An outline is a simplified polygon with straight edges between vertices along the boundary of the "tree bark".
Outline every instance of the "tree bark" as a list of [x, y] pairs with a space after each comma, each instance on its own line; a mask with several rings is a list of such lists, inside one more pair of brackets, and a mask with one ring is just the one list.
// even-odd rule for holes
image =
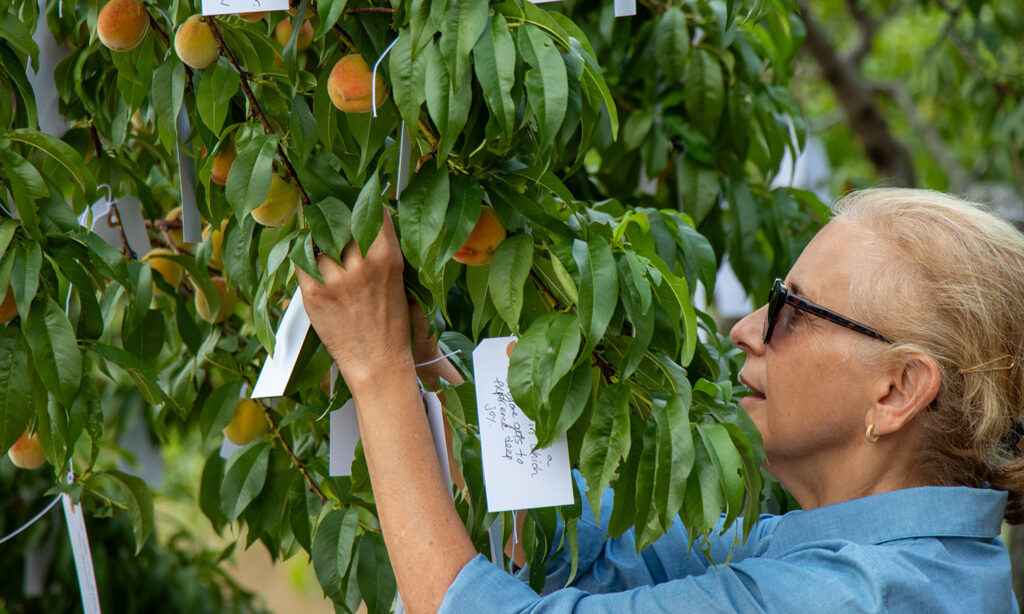
[[805, 48], [812, 56], [820, 67], [823, 77], [832, 87], [853, 132], [860, 142], [868, 158], [885, 181], [897, 186], [912, 187], [917, 184], [911, 157], [906, 147], [892, 135], [888, 125], [871, 96], [872, 88], [862, 80], [850, 62], [841, 57], [819, 24], [810, 13], [807, 3], [801, 3], [800, 16], [806, 28]]

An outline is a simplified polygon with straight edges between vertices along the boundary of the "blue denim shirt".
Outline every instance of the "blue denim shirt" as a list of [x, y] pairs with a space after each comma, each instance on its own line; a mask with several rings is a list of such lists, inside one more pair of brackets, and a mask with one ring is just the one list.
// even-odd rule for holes
[[[607, 540], [587, 507], [579, 525], [579, 573], [570, 588], [564, 588], [570, 569], [569, 554], [561, 552], [550, 565], [546, 586], [540, 595], [479, 555], [465, 565], [447, 592], [440, 613], [599, 613], [618, 614], [667, 612], [744, 613], [773, 612], [931, 614], [997, 614], [1019, 612], [1011, 587], [1009, 556], [999, 537], [1007, 493], [993, 490], [958, 487], [921, 487], [890, 492], [806, 511], [761, 517], [745, 543], [740, 543], [738, 526], [710, 537], [710, 560], [696, 548], [687, 551], [687, 535], [678, 519], [665, 536], [637, 555], [632, 532]], [[606, 526], [610, 508], [609, 490], [602, 505], [602, 526]]]

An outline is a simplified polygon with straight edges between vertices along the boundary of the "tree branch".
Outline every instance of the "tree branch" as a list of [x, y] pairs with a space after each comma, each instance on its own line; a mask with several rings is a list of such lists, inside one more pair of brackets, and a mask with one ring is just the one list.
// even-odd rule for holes
[[[274, 130], [252, 91], [248, 77], [250, 73], [243, 69], [226, 43], [212, 16], [203, 17], [204, 22], [208, 24], [216, 40], [221, 53], [226, 57], [239, 74], [242, 89], [252, 111], [260, 122], [266, 134], [276, 134]], [[285, 173], [289, 179], [298, 189], [303, 206], [311, 205], [311, 201], [283, 147], [279, 142], [277, 146], [277, 152], [285, 169]]]
[[829, 83], [845, 113], [851, 129], [861, 142], [866, 155], [880, 174], [897, 185], [911, 187], [917, 184], [910, 154], [902, 143], [892, 135], [886, 121], [870, 96], [870, 89], [863, 81], [852, 65], [840, 57], [822, 29], [812, 16], [806, 3], [801, 3], [800, 18], [804, 22], [807, 34], [805, 47], [819, 65], [824, 79]]
[[281, 444], [297, 469], [298, 469], [308, 484], [310, 489], [317, 494], [322, 504], [326, 503], [328, 498], [311, 477], [306, 467], [298, 458], [280, 432], [280, 428], [271, 414], [269, 407], [263, 406], [264, 412], [267, 419], [271, 426], [272, 434]]

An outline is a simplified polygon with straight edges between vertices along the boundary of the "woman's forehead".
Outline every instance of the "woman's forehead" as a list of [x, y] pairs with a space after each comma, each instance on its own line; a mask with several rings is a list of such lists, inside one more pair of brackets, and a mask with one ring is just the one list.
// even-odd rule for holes
[[854, 279], [863, 278], [862, 273], [877, 266], [881, 248], [880, 240], [873, 232], [854, 221], [841, 219], [831, 221], [822, 228], [806, 247], [794, 265], [786, 279], [788, 287], [795, 293], [817, 302], [829, 302], [839, 308], [835, 301], [848, 302], [849, 289]]

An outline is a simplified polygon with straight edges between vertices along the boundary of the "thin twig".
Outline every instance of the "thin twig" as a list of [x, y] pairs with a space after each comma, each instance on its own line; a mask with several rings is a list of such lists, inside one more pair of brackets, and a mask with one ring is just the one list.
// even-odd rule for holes
[[[111, 203], [111, 209], [116, 217], [116, 224], [118, 228], [122, 242], [122, 253], [126, 254], [131, 260], [135, 260], [139, 257], [130, 246], [124, 229], [121, 216], [117, 207], [116, 203]], [[114, 224], [114, 222], [108, 218], [108, 223]]]
[[307, 471], [306, 467], [297, 457], [289, 445], [280, 432], [280, 428], [272, 416], [269, 407], [264, 406], [264, 412], [271, 425], [273, 434], [280, 442], [289, 456], [308, 484], [311, 490], [317, 494], [322, 504], [326, 503], [328, 498], [315, 482]]
[[[213, 18], [208, 16], [203, 18], [211, 30], [221, 52], [229, 61], [239, 74], [242, 90], [251, 108], [260, 122], [266, 134], [276, 134], [274, 130], [251, 89], [248, 78], [249, 73], [243, 69], [226, 43]], [[277, 145], [277, 152], [285, 169], [285, 173], [289, 179], [298, 189], [300, 198], [304, 206], [311, 204], [311, 200], [300, 180], [280, 141]]]

